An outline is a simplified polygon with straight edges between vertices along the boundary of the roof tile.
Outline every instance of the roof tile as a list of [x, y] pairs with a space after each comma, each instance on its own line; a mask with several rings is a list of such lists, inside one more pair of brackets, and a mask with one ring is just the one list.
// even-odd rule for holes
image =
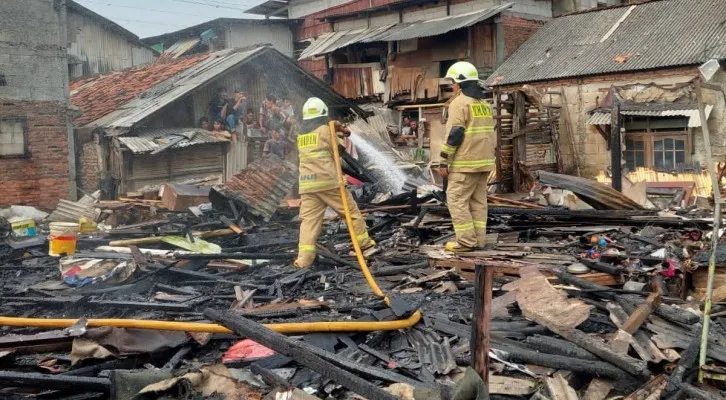
[[106, 75], [100, 75], [75, 81], [70, 84], [71, 96], [71, 103], [80, 109], [81, 115], [74, 121], [77, 126], [83, 126], [108, 114], [154, 86], [168, 79], [176, 74], [194, 66], [209, 57], [208, 53], [171, 60], [166, 60], [127, 70], [116, 72]]

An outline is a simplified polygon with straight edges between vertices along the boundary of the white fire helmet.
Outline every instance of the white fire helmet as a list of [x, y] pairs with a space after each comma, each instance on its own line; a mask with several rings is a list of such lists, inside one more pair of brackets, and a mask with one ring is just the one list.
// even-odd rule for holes
[[308, 120], [320, 117], [328, 116], [328, 108], [326, 104], [320, 99], [316, 97], [310, 97], [304, 104], [302, 110], [303, 120]]
[[478, 81], [479, 79], [477, 68], [473, 64], [464, 61], [460, 61], [453, 64], [448, 70], [444, 78], [446, 79], [450, 79], [457, 83], [468, 81]]

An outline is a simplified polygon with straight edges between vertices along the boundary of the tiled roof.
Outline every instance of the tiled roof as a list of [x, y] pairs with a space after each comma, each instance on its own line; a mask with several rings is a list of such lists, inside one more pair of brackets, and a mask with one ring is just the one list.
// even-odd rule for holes
[[491, 85], [505, 85], [565, 78], [701, 64], [711, 58], [726, 59], [726, 25], [723, 20], [726, 13], [726, 0], [662, 0], [629, 6], [599, 10], [555, 18], [546, 24], [529, 39], [490, 76], [487, 83]]
[[70, 86], [71, 94], [71, 103], [80, 109], [81, 115], [74, 121], [77, 126], [82, 126], [94, 121], [112, 112], [154, 86], [181, 72], [191, 68], [207, 58], [210, 54], [201, 54], [194, 56], [150, 64], [140, 67], [104, 75], [96, 76], [72, 82]]

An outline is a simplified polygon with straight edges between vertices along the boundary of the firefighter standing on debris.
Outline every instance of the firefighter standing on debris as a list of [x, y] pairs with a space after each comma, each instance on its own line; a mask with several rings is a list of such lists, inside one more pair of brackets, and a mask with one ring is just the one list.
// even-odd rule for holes
[[[322, 231], [324, 213], [328, 206], [342, 217], [344, 212], [336, 169], [331, 146], [339, 143], [331, 143], [329, 128], [328, 108], [320, 98], [312, 97], [307, 100], [303, 107], [303, 131], [308, 133], [299, 135], [297, 139], [299, 158], [299, 191], [301, 195], [299, 253], [293, 265], [298, 268], [307, 268], [312, 265], [316, 255], [316, 242]], [[375, 242], [369, 237], [365, 221], [351, 195], [346, 191], [353, 227], [360, 245], [366, 255], [370, 255], [375, 249]], [[351, 131], [335, 120], [336, 132], [340, 137], [348, 137]]]
[[484, 100], [484, 91], [479, 85], [478, 71], [473, 64], [461, 61], [454, 64], [448, 69], [445, 78], [452, 81], [456, 97], [450, 102], [446, 127], [447, 137], [441, 151], [440, 175], [444, 178], [448, 178], [448, 186], [446, 190], [448, 208], [451, 215], [456, 236], [456, 242], [448, 242], [445, 247], [447, 251], [464, 252], [484, 247], [487, 217], [487, 185], [489, 174], [495, 167], [495, 155], [496, 139], [494, 131], [494, 123], [490, 104]]

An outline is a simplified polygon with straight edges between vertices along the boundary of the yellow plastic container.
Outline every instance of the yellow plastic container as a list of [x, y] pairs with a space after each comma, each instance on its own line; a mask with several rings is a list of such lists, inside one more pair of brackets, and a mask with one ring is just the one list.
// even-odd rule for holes
[[79, 229], [79, 224], [75, 223], [59, 222], [50, 223], [49, 248], [49, 255], [54, 256], [60, 256], [66, 254], [74, 254], [76, 250], [77, 240], [77, 236]]

